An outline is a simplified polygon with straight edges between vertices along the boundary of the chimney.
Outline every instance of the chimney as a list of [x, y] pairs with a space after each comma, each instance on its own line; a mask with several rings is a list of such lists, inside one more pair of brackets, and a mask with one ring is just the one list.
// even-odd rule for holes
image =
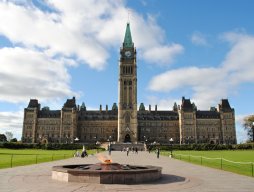
[[151, 112], [151, 105], [149, 105], [149, 112]]
[[155, 111], [157, 111], [157, 105], [155, 105]]
[[108, 105], [106, 105], [106, 112], [108, 112]]
[[100, 113], [102, 110], [102, 105], [100, 105]]

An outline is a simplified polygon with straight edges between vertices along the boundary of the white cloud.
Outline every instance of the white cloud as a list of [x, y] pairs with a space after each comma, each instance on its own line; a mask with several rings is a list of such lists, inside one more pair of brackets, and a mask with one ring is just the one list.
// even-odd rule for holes
[[[103, 69], [109, 56], [108, 49], [117, 44], [119, 45], [122, 41], [126, 23], [122, 22], [127, 18], [128, 9], [125, 5], [124, 1], [115, 1], [109, 0], [98, 3], [96, 0], [92, 1], [77, 0], [73, 1], [64, 0], [60, 1], [54, 0], [47, 1], [49, 8], [54, 8], [55, 12], [44, 12], [29, 2], [29, 6], [22, 6], [12, 3], [0, 3], [0, 33], [7, 37], [14, 43], [20, 43], [27, 47], [34, 46], [42, 48], [51, 55], [60, 54], [66, 57], [76, 56], [78, 60], [87, 64], [92, 68], [99, 69]], [[171, 57], [178, 53], [181, 46], [176, 44], [170, 45], [163, 43], [164, 36], [164, 32], [158, 25], [154, 16], [148, 16], [148, 21], [144, 20], [143, 16], [132, 10], [134, 20], [131, 23], [133, 27], [133, 35], [135, 42], [145, 53], [150, 47], [154, 47], [164, 53], [159, 55], [165, 57], [164, 62], [169, 61], [168, 63], [172, 61]], [[149, 60], [150, 56], [146, 55], [145, 59]], [[151, 61], [156, 63], [156, 60]]]
[[143, 56], [147, 62], [158, 63], [159, 65], [163, 65], [172, 63], [174, 60], [175, 56], [183, 52], [184, 48], [181, 45], [177, 44], [173, 44], [169, 46], [160, 47], [153, 47], [147, 50], [143, 53]]
[[0, 51], [0, 89], [1, 91], [0, 96], [0, 100], [4, 101], [13, 102], [21, 102], [26, 101], [30, 98], [38, 98], [42, 100], [53, 98], [65, 97], [79, 94], [73, 92], [69, 86], [70, 77], [68, 73], [65, 65], [65, 61], [55, 60], [46, 56], [46, 54], [31, 50], [23, 48], [2, 48]]
[[[99, 70], [105, 68], [109, 54], [110, 49], [117, 47], [122, 43], [126, 25], [125, 21], [127, 17], [128, 11], [124, 1], [118, 1], [108, 0], [99, 2], [96, 0], [87, 1], [81, 0], [70, 1], [66, 0], [49, 0], [44, 2], [43, 7], [37, 7], [30, 1], [13, 1], [0, 1], [0, 34], [7, 38], [11, 41], [13, 48], [4, 48], [0, 50], [1, 58], [0, 68], [1, 74], [0, 78], [1, 82], [0, 100], [11, 102], [21, 102], [33, 97], [45, 99], [51, 98], [64, 97], [77, 94], [69, 87], [71, 82], [67, 67], [77, 66], [81, 63], [89, 65], [91, 68]], [[175, 56], [183, 51], [183, 47], [178, 44], [164, 44], [165, 37], [164, 32], [158, 25], [154, 16], [148, 15], [146, 20], [143, 16], [132, 10], [131, 18], [131, 29], [135, 45], [140, 49], [141, 56], [143, 59], [153, 63], [166, 64], [172, 63]]]
[[192, 100], [197, 104], [198, 108], [204, 109], [204, 108], [208, 110], [209, 106], [213, 106], [218, 103], [221, 98], [226, 98], [228, 97], [237, 90], [239, 85], [247, 82], [254, 83], [254, 77], [253, 73], [254, 69], [254, 57], [253, 53], [254, 47], [254, 37], [246, 34], [227, 33], [223, 36], [225, 40], [230, 42], [232, 46], [230, 50], [227, 54], [224, 60], [219, 67], [215, 68], [204, 68], [190, 67], [171, 70], [167, 71], [152, 78], [149, 84], [149, 89], [153, 91], [162, 92], [168, 92], [179, 89], [183, 89], [189, 88], [193, 90]]
[[23, 120], [23, 111], [18, 111], [20, 112], [0, 112], [0, 133], [3, 134], [7, 131], [11, 132], [13, 133], [13, 137], [16, 138], [20, 139], [22, 134]]
[[200, 32], [194, 32], [191, 37], [191, 42], [196, 45], [201, 46], [206, 46], [208, 45], [205, 35]]
[[[148, 102], [151, 106], [152, 110], [155, 110], [155, 105], [157, 105], [157, 110], [173, 110], [173, 107], [175, 102], [179, 104], [180, 103], [180, 99], [176, 100], [172, 98], [164, 98], [162, 99], [155, 96], [147, 96], [147, 104]], [[149, 106], [146, 106], [147, 111], [149, 108]]]

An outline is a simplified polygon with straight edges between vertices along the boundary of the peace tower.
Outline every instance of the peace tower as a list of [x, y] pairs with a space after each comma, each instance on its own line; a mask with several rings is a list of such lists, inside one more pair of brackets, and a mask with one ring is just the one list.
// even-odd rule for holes
[[136, 50], [133, 43], [130, 29], [130, 25], [131, 24], [127, 23], [125, 35], [123, 44], [120, 50], [119, 76], [118, 91], [118, 100], [119, 98], [118, 105], [118, 135], [117, 142], [138, 142], [137, 129], [137, 124], [138, 126], [137, 117], [137, 75], [136, 54]]

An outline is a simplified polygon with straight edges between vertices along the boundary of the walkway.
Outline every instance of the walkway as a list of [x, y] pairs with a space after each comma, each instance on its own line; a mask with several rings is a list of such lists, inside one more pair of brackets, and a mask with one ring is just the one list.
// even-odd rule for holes
[[[75, 158], [34, 165], [3, 169], [0, 170], [0, 191], [3, 192], [77, 192], [93, 191], [120, 192], [122, 191], [149, 192], [155, 191], [160, 192], [178, 191], [177, 192], [254, 192], [254, 178], [239, 175], [215, 169], [199, 166], [162, 156], [157, 160], [155, 153], [140, 152], [137, 154], [130, 153], [128, 157], [127, 157], [125, 152], [112, 151], [111, 155], [114, 162], [126, 164], [145, 165], [154, 165], [163, 167], [163, 176], [158, 182], [135, 185], [116, 185], [77, 183], [69, 183], [56, 181], [51, 179], [51, 167], [55, 165], [90, 163], [97, 163], [98, 161], [94, 155], [83, 159], [79, 158]], [[104, 154], [108, 154], [105, 151]]]

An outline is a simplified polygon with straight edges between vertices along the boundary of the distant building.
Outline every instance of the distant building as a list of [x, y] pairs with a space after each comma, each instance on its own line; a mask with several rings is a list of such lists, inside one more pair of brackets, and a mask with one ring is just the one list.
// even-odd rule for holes
[[139, 109], [137, 109], [137, 74], [136, 49], [132, 40], [129, 22], [126, 29], [123, 45], [120, 49], [119, 78], [119, 85], [118, 106], [115, 102], [110, 110], [107, 105], [104, 111], [100, 105], [100, 109], [96, 111], [87, 111], [84, 102], [80, 106], [76, 104], [75, 97], [66, 101], [61, 110], [50, 110], [49, 107], [41, 107], [37, 99], [31, 99], [27, 108], [24, 109], [24, 117], [22, 138], [23, 142], [34, 143], [42, 142], [59, 143], [71, 143], [75, 142], [75, 138], [78, 138], [78, 142], [89, 143], [100, 141], [130, 142], [134, 143], [139, 142], [151, 142], [168, 143], [170, 138], [173, 138], [174, 143], [186, 144], [197, 143], [211, 143], [232, 144], [236, 143], [235, 118], [235, 114], [234, 110], [230, 105], [227, 99], [222, 99], [217, 108], [213, 107], [208, 111], [200, 111], [190, 100], [183, 97], [181, 105], [175, 103], [172, 110], [161, 111], [157, 110], [157, 105], [153, 111], [150, 105], [147, 111], [143, 103], [140, 104]]

